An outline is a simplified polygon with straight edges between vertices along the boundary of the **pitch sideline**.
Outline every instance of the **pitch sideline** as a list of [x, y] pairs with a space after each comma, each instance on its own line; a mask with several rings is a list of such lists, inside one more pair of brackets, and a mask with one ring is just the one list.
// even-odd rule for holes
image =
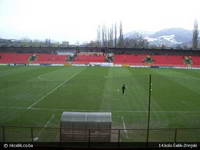
[[38, 137], [36, 137], [32, 140], [36, 141], [40, 139], [39, 138], [44, 129], [45, 128], [48, 126], [55, 117], [55, 114], [52, 114], [50, 119], [48, 120], [44, 126], [44, 128], [41, 129], [38, 135]]
[[127, 140], [128, 138], [128, 136], [125, 124], [124, 118], [125, 117], [121, 116], [121, 119], [123, 123], [124, 132], [126, 136]]

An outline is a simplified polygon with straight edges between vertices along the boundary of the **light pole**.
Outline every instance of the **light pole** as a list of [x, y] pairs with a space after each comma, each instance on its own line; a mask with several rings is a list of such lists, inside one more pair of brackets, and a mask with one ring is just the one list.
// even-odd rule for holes
[[151, 106], [151, 98], [152, 86], [151, 77], [151, 73], [149, 76], [149, 93], [148, 106], [148, 114], [147, 127], [147, 132], [146, 143], [148, 147], [149, 138], [149, 134], [150, 120], [150, 112], [151, 108], [150, 110]]

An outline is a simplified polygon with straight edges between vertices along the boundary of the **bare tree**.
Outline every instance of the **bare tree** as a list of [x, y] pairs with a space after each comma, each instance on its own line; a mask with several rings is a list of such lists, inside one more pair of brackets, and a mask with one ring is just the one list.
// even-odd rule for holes
[[97, 29], [97, 46], [100, 47], [101, 45], [101, 29], [100, 24]]
[[117, 24], [115, 22], [114, 33], [114, 46], [116, 49], [117, 45]]
[[[123, 28], [122, 23], [121, 21], [119, 26], [117, 26], [116, 22], [115, 24], [108, 27], [106, 25], [100, 26], [98, 26], [97, 33], [97, 40], [96, 42], [97, 46], [108, 47], [118, 47], [122, 48], [127, 47], [127, 48], [138, 47], [148, 47], [149, 45], [148, 41], [139, 36], [133, 39], [127, 38], [124, 39], [123, 32]], [[89, 44], [92, 45], [96, 44], [95, 43], [95, 41], [93, 41]], [[119, 35], [118, 33], [118, 29], [116, 28], [119, 28]]]
[[192, 44], [192, 48], [194, 49], [198, 48], [198, 23], [196, 19], [194, 23], [193, 35]]
[[139, 36], [138, 36], [134, 38], [125, 38], [124, 41], [124, 47], [129, 48], [141, 48], [146, 47], [147, 48], [149, 43], [148, 42], [147, 40], [143, 39], [143, 37]]
[[105, 38], [104, 36], [105, 42], [104, 47], [107, 47], [108, 41], [108, 31], [106, 26], [104, 26], [104, 34]]
[[123, 31], [122, 22], [120, 22], [119, 31], [120, 29], [119, 34], [119, 40], [118, 44], [120, 48], [124, 47], [124, 42]]
[[110, 32], [108, 27], [106, 27], [106, 32], [107, 30], [106, 35], [106, 47], [109, 47], [110, 36]]
[[105, 26], [106, 25], [102, 26], [102, 33], [101, 31], [102, 35], [102, 46], [105, 47]]
[[107, 47], [108, 43], [108, 31], [106, 25], [104, 28], [105, 35], [104, 33], [105, 37], [103, 38], [105, 39], [105, 43], [104, 46]]
[[113, 47], [113, 25], [112, 25], [109, 32], [109, 47]]

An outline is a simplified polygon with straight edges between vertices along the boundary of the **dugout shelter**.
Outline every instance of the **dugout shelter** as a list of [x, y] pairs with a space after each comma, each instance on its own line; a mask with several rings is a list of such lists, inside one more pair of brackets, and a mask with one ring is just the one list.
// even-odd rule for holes
[[60, 128], [60, 141], [63, 142], [110, 142], [111, 138], [112, 119], [112, 115], [111, 112], [63, 112], [61, 117]]

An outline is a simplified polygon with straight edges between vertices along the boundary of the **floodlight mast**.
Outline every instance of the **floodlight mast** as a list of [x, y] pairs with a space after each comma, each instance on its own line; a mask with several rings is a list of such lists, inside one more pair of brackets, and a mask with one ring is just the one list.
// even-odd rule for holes
[[152, 87], [151, 74], [149, 74], [149, 93], [148, 106], [148, 114], [147, 127], [147, 131], [146, 144], [148, 147], [149, 137], [149, 133], [150, 121], [150, 117], [151, 103], [151, 97]]

